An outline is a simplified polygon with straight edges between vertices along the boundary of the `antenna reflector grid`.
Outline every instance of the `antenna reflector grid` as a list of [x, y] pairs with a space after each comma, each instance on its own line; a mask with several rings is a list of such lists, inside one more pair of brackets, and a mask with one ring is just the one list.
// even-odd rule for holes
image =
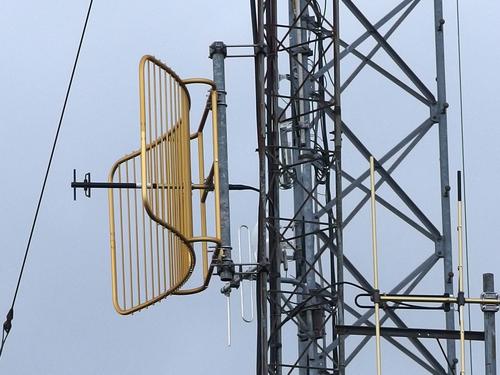
[[[213, 270], [213, 264], [208, 261], [208, 243], [220, 244], [219, 198], [216, 131], [216, 91], [212, 82], [204, 79], [192, 79], [188, 83], [203, 83], [212, 85], [202, 121], [208, 119], [208, 113], [213, 107], [212, 116], [214, 145], [213, 150], [213, 162], [208, 173], [204, 171], [203, 139], [202, 134], [205, 124], [201, 123], [197, 132], [190, 134], [190, 97], [185, 83], [168, 67], [151, 56], [144, 56], [141, 60], [139, 70], [141, 149], [116, 161], [109, 174], [109, 182], [133, 183], [141, 189], [109, 189], [110, 232], [113, 304], [118, 313], [126, 315], [151, 305], [172, 294], [191, 294], [206, 289]], [[198, 170], [199, 180], [195, 187], [201, 191], [199, 206], [200, 224], [199, 235], [194, 235], [191, 163], [191, 140], [198, 141]], [[196, 264], [195, 243], [201, 243], [202, 261], [199, 266], [202, 280], [196, 287], [181, 289], [193, 273]], [[207, 236], [206, 196], [214, 192], [215, 236]]]

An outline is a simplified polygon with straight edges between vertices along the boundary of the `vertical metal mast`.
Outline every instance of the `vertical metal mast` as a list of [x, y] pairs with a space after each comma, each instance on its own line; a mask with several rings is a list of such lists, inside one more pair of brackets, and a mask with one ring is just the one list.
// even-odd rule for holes
[[268, 318], [267, 314], [268, 290], [268, 275], [265, 271], [268, 264], [268, 258], [266, 250], [266, 166], [265, 162], [266, 126], [265, 93], [265, 59], [264, 0], [250, 0], [255, 58], [256, 119], [258, 155], [259, 165], [259, 194], [258, 217], [258, 231], [257, 260], [261, 267], [261, 272], [258, 273], [256, 283], [257, 332], [256, 375], [268, 375]]
[[223, 42], [217, 41], [212, 44], [209, 49], [209, 55], [213, 62], [213, 77], [217, 88], [218, 134], [219, 157], [220, 185], [221, 183], [220, 196], [221, 228], [222, 251], [221, 262], [218, 272], [222, 281], [228, 281], [232, 280], [234, 273], [234, 266], [231, 257], [231, 245], [229, 191], [228, 161], [227, 144], [227, 122], [226, 109], [225, 70], [224, 61], [227, 54], [227, 48]]
[[[269, 288], [267, 292], [270, 309], [269, 340], [270, 359], [269, 372], [275, 374], [297, 370], [301, 374], [320, 374], [326, 371], [327, 357], [334, 358], [325, 349], [328, 341], [325, 326], [329, 321], [333, 329], [336, 320], [333, 300], [336, 293], [333, 280], [335, 276], [333, 259], [329, 271], [322, 273], [322, 258], [333, 258], [333, 246], [319, 245], [320, 222], [313, 212], [317, 208], [319, 188], [327, 183], [330, 198], [330, 173], [332, 153], [328, 151], [329, 133], [322, 103], [326, 91], [323, 77], [317, 79], [311, 74], [322, 66], [324, 56], [331, 48], [331, 41], [326, 49], [322, 44], [333, 35], [331, 30], [322, 30], [321, 11], [316, 3], [305, 0], [289, 0], [288, 5], [288, 27], [282, 32], [277, 17], [278, 11], [276, 1], [266, 1], [266, 71], [265, 82], [267, 121], [267, 135], [266, 154], [268, 161], [267, 222], [269, 241]], [[285, 345], [282, 340], [282, 327], [295, 326], [298, 345], [293, 350], [289, 341]], [[278, 57], [281, 53], [289, 63], [289, 74], [280, 75], [278, 71]], [[327, 238], [335, 238], [333, 213], [326, 221], [324, 228], [329, 234]], [[281, 193], [294, 203], [280, 209]], [[322, 140], [327, 146], [317, 147], [318, 133], [323, 133]], [[310, 47], [312, 34], [317, 39], [315, 51]], [[278, 192], [280, 187], [285, 190], [292, 189], [292, 194]], [[314, 53], [314, 60], [311, 70], [311, 57]]]
[[[334, 95], [334, 157], [335, 179], [336, 214], [335, 239], [337, 262], [337, 280], [343, 282], [344, 278], [343, 232], [342, 180], [342, 128], [341, 105], [340, 53], [340, 5], [339, 0], [333, 0], [333, 55]], [[337, 309], [337, 324], [344, 325], [344, 285], [341, 283], [337, 283], [336, 288], [338, 296]], [[337, 334], [338, 344], [338, 369], [340, 375], [345, 375], [345, 344], [343, 336]], [[332, 276], [332, 285], [336, 280]], [[335, 326], [333, 329], [335, 333]]]
[[[485, 375], [497, 375], [496, 364], [496, 338], [495, 319], [495, 315], [498, 310], [498, 306], [488, 304], [481, 307], [484, 313], [484, 322], [485, 344]], [[483, 291], [482, 298], [487, 299], [498, 298], [498, 294], [494, 290], [494, 275], [490, 273], [483, 274]]]
[[[446, 91], [444, 45], [444, 20], [442, 0], [434, 0], [436, 63], [437, 100], [431, 109], [433, 118], [439, 125], [439, 145], [440, 167], [441, 199], [442, 221], [442, 235], [436, 249], [438, 255], [443, 256], [444, 278], [444, 285], [445, 293], [453, 295], [453, 271], [451, 237], [451, 224], [449, 184], [448, 144], [447, 121], [447, 113], [448, 104], [446, 101]], [[456, 348], [453, 340], [447, 340], [447, 356], [452, 359], [456, 359]], [[446, 313], [446, 329], [450, 330], [454, 329], [455, 325], [454, 312], [450, 311]]]
[[[309, 15], [307, 2], [303, 0], [289, 0], [289, 25], [295, 25], [289, 37], [291, 49], [290, 58], [290, 85], [291, 107], [293, 118], [291, 118], [292, 150], [295, 178], [293, 183], [295, 246], [294, 255], [296, 267], [296, 273], [295, 277], [300, 286], [299, 290], [303, 294], [297, 294], [297, 304], [312, 305], [316, 303], [315, 298], [311, 298], [310, 292], [317, 289], [316, 275], [311, 268], [314, 263], [315, 251], [315, 242], [314, 233], [317, 227], [313, 217], [312, 180], [312, 167], [309, 160], [313, 153], [311, 149], [311, 106], [309, 100], [312, 90], [312, 83], [307, 77], [308, 57], [312, 52], [307, 42], [309, 36], [307, 22]], [[314, 345], [313, 310], [305, 309], [299, 315], [303, 323], [299, 325], [298, 330], [299, 374], [305, 374], [309, 373], [316, 374], [321, 365], [319, 355]]]
[[[353, 260], [358, 252], [369, 254], [369, 248], [355, 248], [353, 238], [369, 231], [369, 225], [361, 227], [354, 219], [365, 208], [370, 198], [368, 161], [372, 155], [380, 179], [375, 185], [377, 203], [408, 227], [419, 242], [429, 241], [434, 251], [418, 264], [407, 264], [405, 273], [388, 293], [410, 294], [439, 262], [443, 261], [444, 287], [434, 292], [453, 295], [453, 282], [447, 133], [442, 0], [402, 0], [376, 20], [372, 20], [351, 0], [335, 0], [326, 3], [313, 0], [290, 0], [286, 2], [251, 0], [255, 50], [257, 115], [261, 198], [259, 212], [259, 254], [260, 270], [257, 289], [259, 305], [258, 374], [344, 374], [370, 339], [366, 337], [346, 352], [344, 343], [354, 332], [351, 327], [372, 326], [373, 310], [353, 305], [352, 301], [359, 290], [345, 285], [346, 279], [370, 293], [375, 289], [362, 265]], [[395, 88], [400, 93], [383, 99], [388, 103], [402, 96], [413, 101], [421, 117], [414, 126], [415, 115], [409, 112], [403, 125], [391, 120], [391, 116], [370, 120], [377, 130], [391, 132], [391, 127], [407, 132], [391, 146], [373, 148], [366, 136], [366, 130], [341, 111], [341, 98], [354, 82], [362, 80], [365, 71]], [[441, 202], [438, 218], [428, 214], [429, 207], [421, 208], [416, 202], [429, 201], [428, 197], [412, 197], [394, 173], [410, 156], [418, 152], [417, 145], [424, 138], [433, 136], [432, 127], [436, 127], [439, 160], [432, 176], [440, 181], [440, 189], [432, 196]], [[427, 67], [429, 72], [435, 69], [435, 80], [421, 78], [412, 68], [415, 62], [404, 59], [390, 41], [391, 37], [412, 14], [416, 6], [424, 6], [434, 19], [434, 30], [420, 30], [418, 36], [435, 42], [435, 65]], [[384, 339], [429, 374], [453, 374], [456, 357], [454, 340], [447, 340], [447, 358], [438, 355], [416, 335], [404, 342], [385, 334]], [[391, 309], [381, 308], [380, 320], [403, 330], [408, 328], [407, 315], [394, 303]], [[339, 26], [346, 14], [361, 27], [358, 37], [349, 41], [342, 39]], [[454, 312], [441, 310], [447, 330], [455, 329]], [[376, 95], [387, 95], [375, 87], [367, 87]], [[347, 142], [352, 152], [347, 156], [342, 152]], [[389, 196], [382, 196], [381, 187], [392, 192]], [[432, 168], [421, 162], [421, 168], [427, 172]], [[350, 58], [348, 68], [344, 69], [346, 56]], [[370, 41], [369, 48], [364, 48], [365, 41]], [[384, 54], [381, 61], [373, 57]], [[360, 156], [366, 161], [359, 165]]]
[[270, 331], [269, 344], [270, 349], [269, 366], [269, 372], [281, 375], [281, 366], [282, 361], [281, 350], [282, 345], [281, 328], [281, 295], [280, 291], [281, 281], [280, 269], [282, 261], [282, 255], [280, 243], [280, 209], [279, 205], [280, 201], [279, 186], [280, 176], [279, 153], [279, 131], [278, 86], [278, 69], [277, 50], [278, 50], [276, 29], [277, 19], [277, 0], [266, 0], [266, 43], [267, 47], [266, 86], [267, 121], [267, 141], [268, 169], [268, 218], [267, 222], [269, 237], [269, 287], [270, 291], [269, 296]]

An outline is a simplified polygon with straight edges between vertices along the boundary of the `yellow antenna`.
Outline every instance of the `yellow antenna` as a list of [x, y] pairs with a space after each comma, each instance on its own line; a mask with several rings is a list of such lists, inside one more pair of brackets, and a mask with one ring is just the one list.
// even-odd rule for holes
[[[143, 56], [139, 67], [141, 148], [115, 162], [109, 174], [109, 209], [113, 304], [119, 314], [129, 314], [151, 305], [172, 294], [191, 294], [206, 289], [214, 267], [208, 260], [208, 244], [220, 245], [219, 177], [217, 137], [217, 93], [213, 82], [206, 79], [181, 80], [174, 71], [152, 56]], [[190, 97], [187, 87], [191, 84], [209, 85], [209, 95], [197, 131], [190, 133]], [[211, 131], [213, 156], [209, 168], [205, 169], [204, 129], [211, 111]], [[207, 232], [207, 198], [210, 193], [214, 194], [215, 233], [210, 237]], [[197, 266], [195, 246], [200, 248], [202, 261], [198, 266], [202, 279], [196, 287], [183, 288]], [[192, 184], [191, 143], [197, 143], [198, 184]], [[193, 189], [201, 190], [199, 202], [193, 205]], [[198, 233], [195, 235], [193, 220], [195, 216], [200, 218]], [[194, 206], [198, 206], [198, 213], [194, 214]], [[141, 187], [140, 195], [135, 189]]]

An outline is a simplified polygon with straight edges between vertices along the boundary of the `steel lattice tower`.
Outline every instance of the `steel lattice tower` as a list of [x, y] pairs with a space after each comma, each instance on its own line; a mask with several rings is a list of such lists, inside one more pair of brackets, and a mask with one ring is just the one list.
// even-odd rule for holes
[[[346, 374], [346, 367], [368, 341], [368, 337], [347, 353], [345, 343], [349, 333], [338, 329], [346, 324], [347, 315], [354, 326], [369, 325], [373, 310], [359, 310], [344, 297], [345, 281], [350, 280], [369, 291], [373, 290], [369, 275], [364, 274], [350, 257], [354, 250], [344, 246], [344, 230], [369, 200], [370, 192], [364, 183], [368, 176], [368, 159], [373, 154], [380, 179], [375, 187], [391, 189], [394, 202], [377, 194], [377, 202], [429, 242], [433, 250], [422, 263], [414, 265], [409, 273], [394, 286], [390, 293], [410, 293], [435, 266], [443, 269], [443, 283], [436, 292], [453, 295], [453, 274], [451, 244], [450, 194], [444, 56], [444, 25], [442, 0], [429, 0], [434, 8], [433, 30], [425, 30], [436, 37], [429, 49], [435, 56], [435, 65], [427, 67], [435, 72], [435, 85], [426, 84], [391, 44], [390, 37], [422, 1], [418, 0], [402, 0], [373, 23], [353, 0], [334, 0], [325, 12], [325, 5], [312, 0], [266, 1], [251, 1], [255, 49], [256, 101], [260, 177], [259, 236], [258, 256], [260, 264], [268, 264], [267, 272], [260, 272], [257, 280], [259, 325], [258, 329], [257, 374]], [[427, 110], [428, 115], [416, 123], [409, 132], [384, 153], [376, 155], [358, 134], [356, 125], [342, 121], [342, 93], [365, 69], [371, 69], [389, 81]], [[403, 187], [394, 175], [396, 169], [426, 135], [430, 137], [437, 135], [438, 159], [435, 164], [433, 175], [439, 182], [433, 196], [439, 198], [441, 223], [434, 222]], [[419, 338], [410, 338], [413, 347], [407, 347], [392, 337], [385, 338], [422, 367], [423, 371], [435, 374], [451, 374], [455, 365], [456, 353], [454, 340], [446, 340], [446, 350], [450, 365], [430, 351]], [[367, 161], [358, 168], [365, 171], [355, 176], [344, 168], [342, 146], [347, 143]], [[343, 39], [340, 26], [346, 13], [355, 18], [360, 26], [359, 37], [349, 43]], [[381, 321], [389, 321], [398, 328], [408, 327], [397, 310], [385, 309]], [[383, 52], [399, 70], [397, 76], [375, 60], [374, 55]], [[357, 67], [348, 75], [341, 75], [342, 60], [348, 57], [358, 58]], [[347, 212], [343, 210], [343, 203], [358, 189], [363, 195]], [[443, 314], [447, 331], [455, 328], [453, 309]], [[376, 43], [367, 54], [358, 47], [369, 38]], [[288, 10], [288, 22], [282, 22], [278, 15], [284, 13], [282, 6]], [[297, 334], [297, 345], [282, 338]]]
[[[483, 292], [479, 298], [465, 297], [462, 178], [458, 170], [456, 186], [457, 222], [457, 278], [453, 269], [446, 95], [443, 0], [394, 0], [392, 6], [371, 3], [371, 12], [352, 0], [282, 0], [251, 0], [254, 55], [227, 55], [227, 48], [250, 45], [226, 45], [220, 40], [209, 46], [215, 80], [200, 78], [182, 80], [173, 70], [152, 56], [144, 55], [139, 65], [141, 149], [114, 162], [108, 182], [92, 182], [88, 172], [81, 183], [73, 179], [74, 198], [78, 187], [89, 197], [91, 188], [108, 188], [110, 215], [110, 245], [112, 253], [113, 302], [118, 313], [128, 315], [171, 295], [188, 295], [206, 290], [215, 269], [225, 285], [221, 290], [228, 298], [232, 290], [241, 287], [242, 319], [245, 320], [242, 281], [256, 281], [257, 335], [257, 374], [344, 375], [370, 340], [375, 335], [375, 359], [372, 373], [383, 374], [381, 339], [390, 345], [393, 353], [401, 353], [427, 374], [466, 374], [466, 339], [485, 342], [485, 375], [496, 375], [495, 315], [500, 305], [492, 274], [483, 274]], [[228, 167], [224, 60], [228, 57], [254, 57], [259, 187], [229, 183]], [[229, 190], [251, 190], [259, 192], [257, 262], [252, 254], [249, 228], [243, 224], [238, 235], [239, 263], [231, 256]], [[196, 133], [189, 126], [190, 98], [186, 85], [205, 84], [211, 89]], [[465, 305], [479, 305], [484, 314], [484, 331], [465, 330]], [[203, 133], [211, 111], [212, 150], [211, 167], [206, 170]], [[406, 40], [408, 34], [395, 33], [423, 6], [426, 10], [416, 17], [417, 40]], [[377, 207], [383, 208], [381, 251], [391, 262], [379, 265]], [[198, 142], [198, 183], [193, 183], [190, 146], [194, 139]], [[206, 198], [213, 192], [214, 234], [208, 236]], [[193, 230], [193, 190], [199, 190], [200, 228]], [[197, 270], [203, 278], [184, 288], [196, 268], [196, 243], [202, 263]], [[242, 229], [248, 234], [248, 263], [241, 261]], [[432, 328], [434, 321], [423, 316], [423, 310], [434, 310], [439, 319], [439, 328]], [[424, 55], [413, 52], [413, 43], [424, 46]], [[345, 39], [341, 26], [344, 21], [350, 26]], [[146, 213], [149, 221], [149, 248], [147, 244]], [[3, 330], [10, 330], [11, 312]], [[345, 95], [360, 82], [354, 95]], [[140, 211], [136, 191], [141, 189]], [[353, 106], [352, 97], [364, 98]], [[136, 223], [131, 226], [131, 206]], [[454, 340], [459, 340], [459, 360]], [[138, 229], [141, 210], [143, 227]], [[353, 37], [353, 26], [360, 28]], [[125, 180], [120, 176], [123, 163]]]

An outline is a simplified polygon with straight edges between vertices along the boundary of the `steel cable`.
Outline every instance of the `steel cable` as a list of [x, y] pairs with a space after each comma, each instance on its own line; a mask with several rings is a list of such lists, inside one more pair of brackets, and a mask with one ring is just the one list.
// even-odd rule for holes
[[[457, 35], [458, 70], [459, 88], [459, 98], [460, 120], [461, 150], [461, 159], [463, 178], [463, 195], [464, 217], [465, 250], [466, 266], [466, 275], [467, 295], [470, 299], [470, 278], [469, 259], [468, 236], [467, 211], [466, 178], [465, 148], [464, 131], [463, 95], [462, 72], [461, 30], [460, 19], [460, 5], [459, 0], [456, 0], [456, 13]], [[473, 362], [472, 343], [469, 341], [469, 351], [471, 375], [473, 375]], [[467, 306], [468, 318], [468, 329], [471, 330], [471, 307], [469, 303]]]
[[45, 190], [50, 170], [54, 156], [57, 143], [62, 125], [63, 120], [77, 65], [87, 26], [93, 3], [93, 0], [90, 0], [89, 6], [87, 11], [85, 20], [72, 70], [63, 105], [60, 115], [56, 132], [53, 142], [47, 166], [39, 196], [27, 243], [15, 290], [11, 306], [7, 314], [6, 319], [3, 325], [2, 340], [0, 348], [0, 359], [3, 352], [5, 343], [12, 327], [12, 322], [14, 315], [14, 308], [21, 282], [24, 272], [31, 244]]

